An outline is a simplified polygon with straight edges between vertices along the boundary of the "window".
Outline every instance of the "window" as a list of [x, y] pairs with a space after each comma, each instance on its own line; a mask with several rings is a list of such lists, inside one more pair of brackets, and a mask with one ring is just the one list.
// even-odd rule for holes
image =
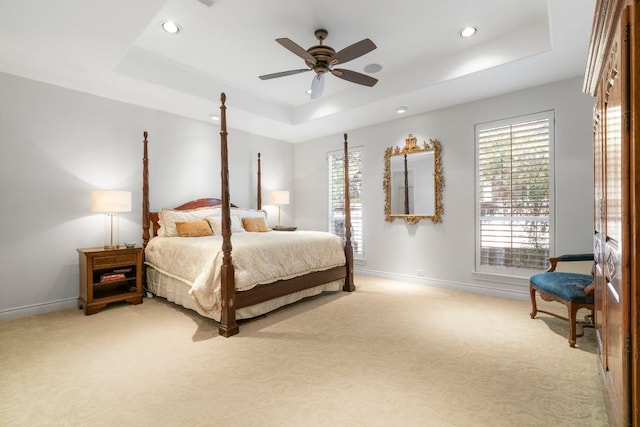
[[552, 185], [553, 133], [554, 119], [553, 112], [546, 112], [502, 121], [476, 125], [477, 167], [477, 228], [476, 271], [516, 275], [531, 275], [529, 269], [546, 269], [552, 243]]
[[[350, 186], [349, 191], [351, 212], [352, 232], [352, 242], [354, 253], [354, 257], [362, 259], [364, 257], [363, 234], [362, 211], [361, 193], [362, 185], [362, 147], [349, 148], [349, 182]], [[328, 152], [329, 182], [329, 231], [339, 236], [344, 237], [344, 150]]]

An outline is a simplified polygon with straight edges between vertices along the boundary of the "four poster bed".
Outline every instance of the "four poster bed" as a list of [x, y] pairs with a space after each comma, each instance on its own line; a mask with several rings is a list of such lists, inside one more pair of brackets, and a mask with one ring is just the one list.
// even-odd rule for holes
[[143, 243], [145, 259], [146, 286], [149, 291], [219, 322], [219, 334], [227, 338], [239, 332], [238, 320], [255, 317], [304, 298], [326, 291], [354, 291], [353, 274], [353, 256], [349, 199], [348, 156], [347, 134], [344, 135], [345, 219], [345, 235], [343, 239], [331, 233], [306, 231], [283, 232], [267, 229], [265, 213], [261, 210], [261, 177], [260, 154], [258, 160], [257, 210], [238, 208], [229, 202], [228, 159], [225, 94], [221, 93], [221, 199], [198, 199], [173, 208], [150, 213], [149, 206], [148, 160], [148, 132], [144, 132], [143, 178]]

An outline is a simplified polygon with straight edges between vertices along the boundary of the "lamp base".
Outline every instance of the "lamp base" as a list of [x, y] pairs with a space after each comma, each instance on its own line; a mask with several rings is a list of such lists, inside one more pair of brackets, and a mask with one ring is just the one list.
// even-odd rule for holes
[[105, 216], [105, 232], [104, 249], [117, 249], [119, 246], [119, 221], [117, 213], [107, 213]]

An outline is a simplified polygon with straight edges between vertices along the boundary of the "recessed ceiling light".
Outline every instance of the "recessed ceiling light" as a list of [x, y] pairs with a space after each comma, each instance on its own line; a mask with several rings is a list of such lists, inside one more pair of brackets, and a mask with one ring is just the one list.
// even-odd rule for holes
[[467, 38], [471, 37], [476, 34], [478, 30], [477, 29], [476, 27], [469, 26], [462, 28], [458, 33], [459, 36], [463, 38]]
[[181, 27], [176, 23], [173, 21], [165, 21], [162, 23], [162, 27], [165, 32], [171, 35], [175, 35], [179, 33], [181, 31]]
[[408, 111], [408, 107], [404, 106], [401, 106], [397, 108], [396, 111], [398, 114], [402, 114]]
[[210, 114], [209, 117], [212, 120], [216, 121], [220, 120], [219, 116], [218, 116], [214, 114]]
[[311, 89], [308, 89], [304, 92], [308, 95], [311, 95], [312, 91]]
[[364, 67], [364, 71], [368, 73], [375, 73], [379, 72], [382, 68], [381, 64], [373, 63], [371, 64], [369, 64]]

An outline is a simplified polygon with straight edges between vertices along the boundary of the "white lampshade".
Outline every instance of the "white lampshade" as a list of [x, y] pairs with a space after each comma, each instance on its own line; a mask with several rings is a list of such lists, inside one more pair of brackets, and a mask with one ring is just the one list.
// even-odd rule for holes
[[123, 212], [131, 212], [131, 192], [125, 191], [103, 190], [98, 191], [93, 191], [91, 195], [91, 210], [95, 212], [104, 212], [108, 213]]
[[91, 210], [95, 212], [102, 212], [106, 213], [105, 218], [105, 243], [104, 247], [110, 249], [119, 247], [118, 239], [119, 229], [118, 212], [131, 212], [131, 192], [127, 191], [101, 190], [91, 192]]
[[290, 194], [289, 191], [281, 190], [277, 190], [269, 193], [269, 204], [278, 206], [278, 227], [282, 226], [281, 225], [281, 218], [280, 205], [287, 205], [291, 202], [289, 198]]
[[280, 190], [276, 190], [269, 193], [269, 204], [274, 205], [288, 205], [290, 202], [290, 195], [289, 191]]

